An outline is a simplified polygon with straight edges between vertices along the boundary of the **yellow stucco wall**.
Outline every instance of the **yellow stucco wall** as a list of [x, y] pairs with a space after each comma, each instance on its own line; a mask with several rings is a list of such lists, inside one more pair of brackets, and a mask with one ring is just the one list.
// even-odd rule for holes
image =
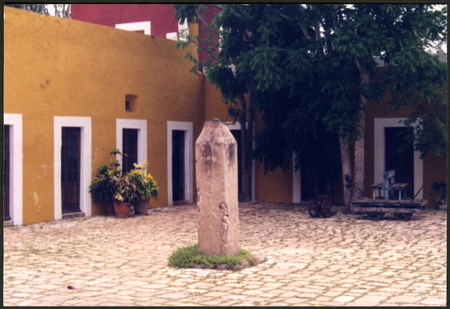
[[214, 118], [218, 118], [224, 121], [233, 121], [229, 118], [227, 108], [228, 105], [225, 104], [220, 91], [210, 82], [206, 78], [205, 85], [205, 120], [210, 120]]
[[[54, 184], [53, 167], [54, 163], [53, 116], [83, 116], [92, 118], [92, 178], [101, 162], [109, 162], [109, 153], [116, 145], [116, 119], [147, 119], [149, 171], [160, 184], [159, 200], [150, 202], [155, 206], [167, 206], [167, 121], [193, 121], [194, 139], [199, 135], [204, 119], [204, 101], [203, 76], [190, 73], [191, 64], [184, 57], [185, 50], [176, 50], [174, 41], [87, 23], [53, 17], [5, 7], [4, 22], [4, 112], [23, 114], [23, 224], [54, 220]], [[126, 112], [124, 104], [126, 93], [139, 96], [135, 112]], [[99, 205], [92, 204], [92, 215], [102, 213]]]

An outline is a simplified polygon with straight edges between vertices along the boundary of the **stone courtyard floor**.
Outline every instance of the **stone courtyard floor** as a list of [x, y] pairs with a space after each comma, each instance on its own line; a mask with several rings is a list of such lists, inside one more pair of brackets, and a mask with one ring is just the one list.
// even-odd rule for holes
[[240, 205], [240, 246], [258, 255], [265, 255], [269, 260], [258, 265], [238, 271], [194, 269], [176, 269], [168, 266], [168, 256], [177, 249], [197, 242], [196, 218], [197, 210], [195, 205], [177, 206], [151, 210], [148, 216], [139, 216], [123, 219], [102, 216], [72, 219], [14, 227], [4, 227], [4, 253], [3, 306], [271, 306], [446, 306], [447, 218], [445, 211], [429, 210], [420, 214], [414, 214], [410, 221], [398, 221], [387, 215], [381, 221], [369, 221], [362, 215], [347, 215], [340, 212], [329, 218], [311, 218], [304, 206], [287, 204], [246, 203]]

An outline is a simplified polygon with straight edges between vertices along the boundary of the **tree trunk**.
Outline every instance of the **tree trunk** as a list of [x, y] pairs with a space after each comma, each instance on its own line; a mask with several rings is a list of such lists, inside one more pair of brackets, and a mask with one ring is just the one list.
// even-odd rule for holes
[[[354, 183], [352, 195], [352, 199], [360, 199], [363, 195], [365, 178], [364, 167], [365, 166], [364, 161], [365, 156], [364, 151], [365, 138], [364, 137], [364, 120], [360, 121], [361, 126], [360, 131], [361, 129], [361, 137], [355, 143], [355, 147], [354, 170]], [[364, 118], [364, 114], [362, 111], [363, 116]]]
[[[365, 184], [365, 131], [365, 109], [367, 101], [366, 97], [361, 94], [361, 103], [362, 109], [360, 113], [360, 137], [355, 143], [355, 151], [354, 174], [354, 182], [352, 198], [355, 199], [361, 198], [363, 195]], [[363, 67], [358, 66], [360, 70], [360, 84], [364, 85], [369, 83], [369, 75]]]
[[344, 189], [344, 199], [345, 203], [344, 208], [344, 213], [351, 213], [352, 190], [353, 172], [351, 161], [351, 155], [349, 141], [347, 138], [343, 139], [341, 137], [339, 141], [340, 145], [341, 158], [342, 166], [342, 170]]
[[246, 194], [248, 197], [248, 201], [252, 200], [252, 194], [251, 196], [252, 188], [252, 167], [253, 159], [252, 161], [253, 143], [254, 128], [253, 125], [254, 118], [253, 115], [253, 106], [252, 102], [253, 92], [253, 87], [251, 83], [248, 92], [248, 111], [247, 132], [247, 148], [245, 168], [247, 172], [247, 179], [245, 179], [246, 183]]
[[242, 188], [241, 186], [240, 202], [247, 202], [251, 200], [250, 192], [251, 174], [248, 168], [247, 160], [250, 149], [248, 147], [248, 132], [246, 124], [247, 122], [247, 118], [246, 114], [247, 104], [245, 98], [241, 96], [241, 104], [242, 110], [240, 115], [241, 133], [241, 166], [242, 170], [241, 177], [242, 177], [241, 182]]

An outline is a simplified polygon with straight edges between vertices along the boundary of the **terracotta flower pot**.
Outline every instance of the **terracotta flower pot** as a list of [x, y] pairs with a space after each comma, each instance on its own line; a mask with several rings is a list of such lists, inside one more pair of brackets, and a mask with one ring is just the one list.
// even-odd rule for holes
[[106, 215], [109, 216], [115, 216], [114, 204], [111, 202], [105, 202]]
[[135, 214], [138, 215], [148, 215], [149, 204], [149, 200], [142, 200], [137, 203], [136, 202], [135, 209]]
[[130, 208], [127, 203], [123, 202], [114, 202], [114, 207], [115, 213], [117, 218], [128, 218], [130, 214]]

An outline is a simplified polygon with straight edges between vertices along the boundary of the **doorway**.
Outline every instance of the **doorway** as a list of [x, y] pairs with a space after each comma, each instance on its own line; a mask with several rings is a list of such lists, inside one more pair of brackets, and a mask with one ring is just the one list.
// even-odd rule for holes
[[186, 199], [185, 184], [185, 177], [186, 173], [185, 166], [185, 131], [181, 130], [173, 130], [172, 133], [172, 199], [175, 204], [180, 203], [184, 203]]
[[63, 127], [62, 130], [61, 164], [61, 187], [62, 209], [62, 214], [67, 213], [80, 212], [80, 160], [80, 152], [81, 129], [78, 127]]
[[127, 173], [134, 168], [134, 163], [138, 163], [138, 129], [123, 129], [123, 133], [122, 138], [123, 138], [122, 145], [123, 149], [122, 150], [123, 154], [122, 161], [122, 169], [123, 173]]
[[395, 170], [395, 183], [408, 183], [409, 185], [406, 191], [406, 196], [412, 198], [414, 194], [414, 133], [412, 127], [385, 127], [385, 170]]
[[194, 199], [194, 194], [193, 190], [194, 186], [194, 175], [193, 124], [192, 122], [172, 121], [167, 121], [167, 190], [168, 204], [169, 206], [193, 203]]
[[4, 217], [4, 221], [11, 220], [10, 211], [10, 125], [4, 125], [4, 154], [3, 159], [4, 157], [3, 173], [4, 177], [3, 188], [3, 197]]
[[238, 166], [238, 200], [242, 202], [242, 153], [241, 134], [241, 130], [237, 130], [231, 129], [230, 131], [235, 139], [235, 140], [237, 144], [237, 150], [238, 158], [237, 162]]

